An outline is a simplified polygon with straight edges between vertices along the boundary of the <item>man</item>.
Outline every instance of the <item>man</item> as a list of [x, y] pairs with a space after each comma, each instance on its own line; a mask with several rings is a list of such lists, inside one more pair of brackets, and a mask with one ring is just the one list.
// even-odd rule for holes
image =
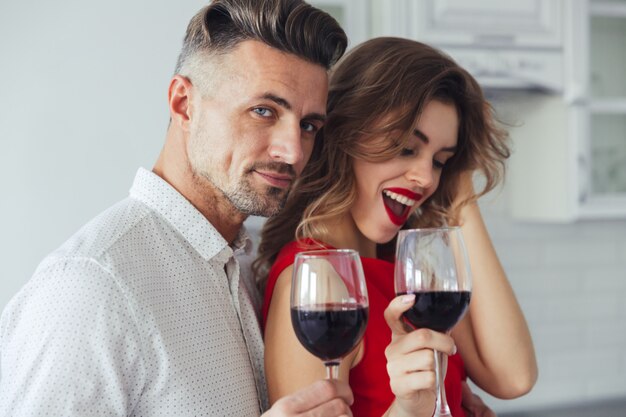
[[[346, 35], [331, 17], [299, 0], [216, 0], [191, 20], [168, 95], [171, 120], [162, 152], [152, 172], [140, 168], [128, 198], [98, 216], [40, 264], [32, 279], [10, 302], [0, 320], [0, 416], [173, 416], [257, 416], [267, 407], [262, 340], [247, 283], [240, 279], [239, 266], [234, 256], [249, 247], [242, 224], [248, 215], [272, 215], [279, 209], [290, 187], [310, 156], [316, 131], [324, 124], [328, 68], [345, 52]], [[350, 415], [351, 392], [345, 383], [323, 381], [276, 403], [265, 415]]]

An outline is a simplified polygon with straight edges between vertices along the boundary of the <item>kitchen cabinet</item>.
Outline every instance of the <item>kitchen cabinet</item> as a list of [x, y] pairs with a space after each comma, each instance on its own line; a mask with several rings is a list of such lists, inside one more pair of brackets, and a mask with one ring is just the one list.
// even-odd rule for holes
[[523, 106], [521, 126], [511, 129], [516, 151], [510, 163], [511, 212], [514, 217], [523, 220], [556, 221], [569, 221], [588, 219], [626, 218], [626, 47], [626, 1], [575, 0], [565, 4], [565, 58], [564, 77], [566, 85], [563, 96], [526, 97]]
[[486, 88], [531, 88], [562, 92], [564, 88], [563, 67], [563, 0], [529, 0], [512, 2], [488, 0], [395, 0], [391, 2], [373, 2], [374, 12], [378, 19], [373, 21], [374, 35], [387, 35], [407, 37], [432, 45], [446, 52], [465, 68]]
[[581, 212], [582, 216], [589, 216], [595, 213], [609, 215], [613, 213], [626, 217], [626, 1], [589, 1], [588, 26], [589, 48], [586, 76], [587, 80], [586, 101], [583, 105], [587, 111], [587, 135], [581, 138], [581, 151], [580, 168], [584, 181], [580, 186]]
[[414, 20], [414, 24], [409, 26], [409, 36], [427, 43], [442, 46], [489, 46], [515, 48], [560, 48], [562, 39], [561, 0], [527, 0], [523, 1], [481, 0], [477, 1], [459, 0], [421, 0], [419, 1], [409, 1], [409, 14]]

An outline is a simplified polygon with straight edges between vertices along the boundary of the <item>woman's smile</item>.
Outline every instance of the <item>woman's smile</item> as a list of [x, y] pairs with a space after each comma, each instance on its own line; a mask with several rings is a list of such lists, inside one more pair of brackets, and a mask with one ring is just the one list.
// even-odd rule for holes
[[422, 195], [404, 188], [388, 188], [383, 190], [382, 196], [385, 209], [391, 221], [397, 226], [401, 226], [405, 223], [414, 207], [421, 200]]

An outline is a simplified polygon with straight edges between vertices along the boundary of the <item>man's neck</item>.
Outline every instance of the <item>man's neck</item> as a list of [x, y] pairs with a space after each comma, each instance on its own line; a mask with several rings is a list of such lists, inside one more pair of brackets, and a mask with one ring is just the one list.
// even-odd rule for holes
[[153, 169], [154, 173], [162, 178], [178, 191], [182, 195], [202, 214], [223, 237], [230, 245], [234, 242], [247, 216], [237, 210], [208, 180], [196, 176], [192, 171], [187, 161], [183, 159], [175, 160], [173, 155], [168, 155], [167, 145], [162, 151]]
[[213, 186], [208, 180], [194, 175], [190, 172], [188, 178], [182, 180], [175, 186], [184, 197], [188, 199], [225, 239], [230, 245], [234, 242], [247, 216], [238, 211], [223, 195], [220, 191]]

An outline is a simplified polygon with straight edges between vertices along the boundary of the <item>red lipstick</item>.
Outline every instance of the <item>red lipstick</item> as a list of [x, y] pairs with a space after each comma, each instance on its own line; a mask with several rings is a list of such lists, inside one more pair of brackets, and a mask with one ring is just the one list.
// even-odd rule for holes
[[404, 188], [388, 188], [383, 190], [383, 203], [386, 211], [392, 223], [397, 226], [402, 226], [408, 218], [413, 208], [421, 199], [422, 195]]
[[391, 191], [391, 192], [399, 194], [409, 198], [413, 200], [418, 201], [422, 198], [422, 195], [414, 192], [410, 190], [404, 188], [400, 188], [394, 187], [392, 188], [386, 188], [385, 190]]

